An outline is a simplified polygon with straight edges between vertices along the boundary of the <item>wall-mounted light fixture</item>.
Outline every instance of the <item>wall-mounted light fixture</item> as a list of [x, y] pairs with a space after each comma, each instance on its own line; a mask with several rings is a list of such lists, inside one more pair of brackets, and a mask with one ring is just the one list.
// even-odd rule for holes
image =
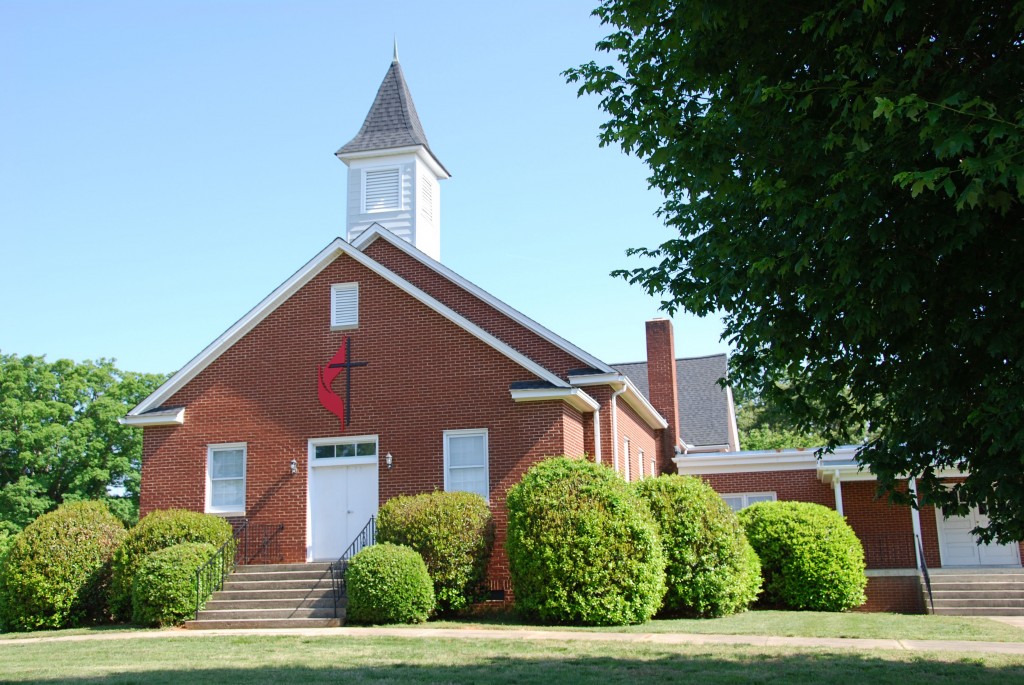
[[391, 453], [389, 453], [391, 452], [387, 453], [385, 459], [386, 465], [389, 470], [392, 468], [393, 464], [393, 457]]
[[297, 464], [297, 460], [293, 458], [290, 462], [290, 473], [293, 474], [297, 474], [298, 470]]

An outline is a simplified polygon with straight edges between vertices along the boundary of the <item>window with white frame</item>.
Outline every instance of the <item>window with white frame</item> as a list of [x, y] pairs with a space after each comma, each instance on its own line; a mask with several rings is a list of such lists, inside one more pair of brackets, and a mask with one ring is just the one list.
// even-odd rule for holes
[[444, 432], [445, 491], [463, 491], [477, 493], [489, 501], [489, 476], [488, 433], [486, 429], [475, 429], [471, 430], [452, 430]]
[[224, 513], [241, 514], [245, 512], [246, 472], [246, 458], [247, 448], [245, 443], [232, 443], [208, 445], [207, 486], [206, 511], [210, 513]]
[[758, 502], [771, 501], [776, 501], [777, 497], [775, 492], [761, 492], [757, 493], [739, 493], [721, 494], [722, 499], [728, 504], [733, 511], [738, 511]]
[[341, 438], [316, 438], [309, 441], [310, 450], [309, 454], [312, 467], [331, 465], [376, 463], [378, 452], [378, 439], [376, 435], [366, 435]]
[[402, 209], [401, 196], [401, 170], [398, 166], [363, 170], [363, 213], [368, 213], [398, 210]]
[[331, 286], [331, 327], [335, 329], [342, 328], [353, 328], [358, 326], [359, 297], [358, 283], [335, 284]]
[[624, 457], [625, 461], [624, 466], [624, 475], [626, 482], [630, 481], [630, 441], [627, 436], [624, 440]]
[[[639, 471], [638, 476], [639, 480], [644, 478], [644, 453], [643, 449], [638, 449], [638, 467]], [[653, 472], [650, 474], [653, 475]]]

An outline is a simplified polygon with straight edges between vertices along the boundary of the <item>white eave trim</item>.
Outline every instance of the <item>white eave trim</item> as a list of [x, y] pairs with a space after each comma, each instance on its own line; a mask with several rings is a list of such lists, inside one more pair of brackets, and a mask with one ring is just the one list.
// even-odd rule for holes
[[532, 402], [556, 400], [561, 400], [583, 413], [591, 413], [597, 411], [601, 405], [579, 388], [532, 388], [530, 389], [512, 389], [510, 393], [514, 402]]
[[375, 273], [541, 379], [559, 387], [570, 387], [567, 383], [543, 367], [471, 322], [362, 253], [344, 240], [337, 238], [189, 362], [185, 366], [131, 411], [126, 418], [138, 416], [158, 406], [189, 382], [217, 358], [335, 259], [344, 254]]
[[376, 238], [383, 238], [397, 248], [497, 310], [514, 321], [527, 328], [545, 340], [589, 366], [611, 375], [619, 376], [613, 368], [520, 312], [438, 262], [408, 242], [399, 238], [379, 224], [372, 224], [352, 241], [352, 245], [361, 251], [365, 250]]
[[401, 147], [361, 151], [346, 153], [336, 153], [336, 157], [348, 166], [350, 161], [374, 158], [381, 158], [414, 154], [418, 155], [436, 176], [443, 180], [451, 177], [450, 173], [446, 170], [427, 148], [422, 145], [414, 145]]
[[572, 386], [583, 387], [606, 385], [610, 386], [615, 390], [625, 390], [620, 396], [651, 428], [664, 429], [668, 427], [666, 419], [656, 410], [627, 376], [614, 372], [597, 374], [579, 375], [569, 377], [569, 382]]
[[721, 473], [762, 472], [801, 470], [815, 470], [819, 478], [823, 478], [822, 473], [827, 471], [829, 479], [838, 470], [847, 477], [842, 480], [873, 480], [874, 476], [868, 472], [861, 473], [856, 471], [858, 467], [854, 459], [858, 448], [854, 446], [844, 446], [836, 449], [834, 454], [825, 455], [822, 460], [818, 460], [815, 454], [817, 448], [753, 451], [726, 452], [710, 454], [684, 454], [672, 458], [680, 474], [691, 475], [705, 475]]
[[173, 409], [153, 411], [140, 415], [129, 415], [119, 418], [118, 422], [123, 425], [136, 426], [161, 426], [184, 425], [185, 407], [178, 407]]

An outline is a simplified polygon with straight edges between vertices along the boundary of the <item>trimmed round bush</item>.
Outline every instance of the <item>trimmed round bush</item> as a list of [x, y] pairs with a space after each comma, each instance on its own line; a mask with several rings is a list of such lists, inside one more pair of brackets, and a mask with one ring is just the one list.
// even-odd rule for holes
[[123, 524], [101, 502], [84, 501], [67, 504], [38, 518], [17, 535], [8, 548], [0, 568], [0, 622], [6, 630], [18, 631], [79, 626], [107, 619], [107, 593], [109, 588], [111, 558], [126, 534]]
[[346, 584], [348, 599], [347, 620], [357, 623], [382, 624], [395, 624], [422, 623], [428, 619], [435, 605], [433, 585], [425, 564], [419, 553], [408, 547], [386, 543], [379, 543], [363, 549], [350, 560], [346, 575]]
[[486, 571], [493, 541], [493, 524], [490, 510], [484, 498], [475, 493], [439, 491], [421, 495], [395, 497], [381, 507], [377, 521], [377, 540], [409, 547], [420, 553], [432, 580], [439, 613], [452, 613], [465, 608], [471, 604], [486, 599]]
[[867, 583], [862, 545], [852, 529], [838, 512], [821, 505], [802, 502], [778, 501], [758, 503], [741, 511], [739, 517], [746, 530], [749, 541], [760, 558], [764, 580], [764, 600], [767, 604], [794, 609], [824, 611], [842, 611], [858, 606], [866, 601], [865, 588]]
[[217, 548], [207, 543], [181, 543], [143, 555], [132, 580], [132, 619], [135, 623], [160, 627], [180, 624], [194, 615], [196, 599], [195, 579], [197, 570], [213, 556]]
[[745, 533], [734, 512], [706, 482], [698, 478], [676, 475], [665, 475], [641, 480], [634, 484], [635, 489], [648, 504], [657, 523], [666, 558], [666, 592], [659, 614], [668, 617], [715, 617], [728, 615], [747, 609], [756, 599], [761, 587], [760, 561], [747, 540]]
[[225, 519], [217, 516], [184, 510], [171, 509], [152, 511], [130, 530], [123, 544], [114, 555], [110, 603], [110, 608], [115, 617], [122, 620], [130, 620], [132, 613], [132, 582], [139, 565], [146, 554], [185, 542], [206, 543], [218, 548], [233, 538], [233, 529]]
[[650, 619], [660, 607], [665, 591], [665, 561], [656, 525], [645, 502], [612, 469], [580, 459], [557, 457], [536, 464], [509, 493], [507, 547], [517, 610], [528, 619], [548, 623], [595, 625], [621, 625], [642, 623]]

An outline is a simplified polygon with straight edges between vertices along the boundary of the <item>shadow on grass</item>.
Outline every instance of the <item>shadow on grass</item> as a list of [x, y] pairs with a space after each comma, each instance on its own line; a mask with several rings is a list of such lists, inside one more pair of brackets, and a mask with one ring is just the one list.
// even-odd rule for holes
[[993, 683], [1024, 682], [1024, 660], [997, 656], [967, 657], [954, 661], [937, 661], [923, 655], [896, 653], [893, 659], [837, 652], [791, 653], [781, 654], [755, 649], [731, 652], [721, 649], [694, 649], [689, 653], [669, 654], [646, 645], [647, 655], [622, 658], [599, 656], [552, 658], [550, 651], [541, 658], [534, 656], [461, 659], [457, 642], [444, 645], [451, 651], [435, 654], [432, 661], [468, 661], [472, 663], [397, 663], [366, 665], [347, 665], [343, 648], [338, 653], [338, 663], [320, 665], [255, 665], [251, 667], [219, 667], [183, 664], [181, 668], [141, 669], [126, 673], [107, 673], [87, 676], [63, 675], [40, 678], [16, 668], [5, 672], [6, 682], [69, 683], [84, 685], [96, 683], [126, 683], [152, 685], [167, 683], [232, 683], [280, 685], [318, 683], [436, 684], [441, 683], [507, 683], [528, 684], [598, 683], [605, 685], [694, 681], [702, 684], [784, 682], [788, 684], [819, 683], [871, 683], [875, 685], [915, 683]]

